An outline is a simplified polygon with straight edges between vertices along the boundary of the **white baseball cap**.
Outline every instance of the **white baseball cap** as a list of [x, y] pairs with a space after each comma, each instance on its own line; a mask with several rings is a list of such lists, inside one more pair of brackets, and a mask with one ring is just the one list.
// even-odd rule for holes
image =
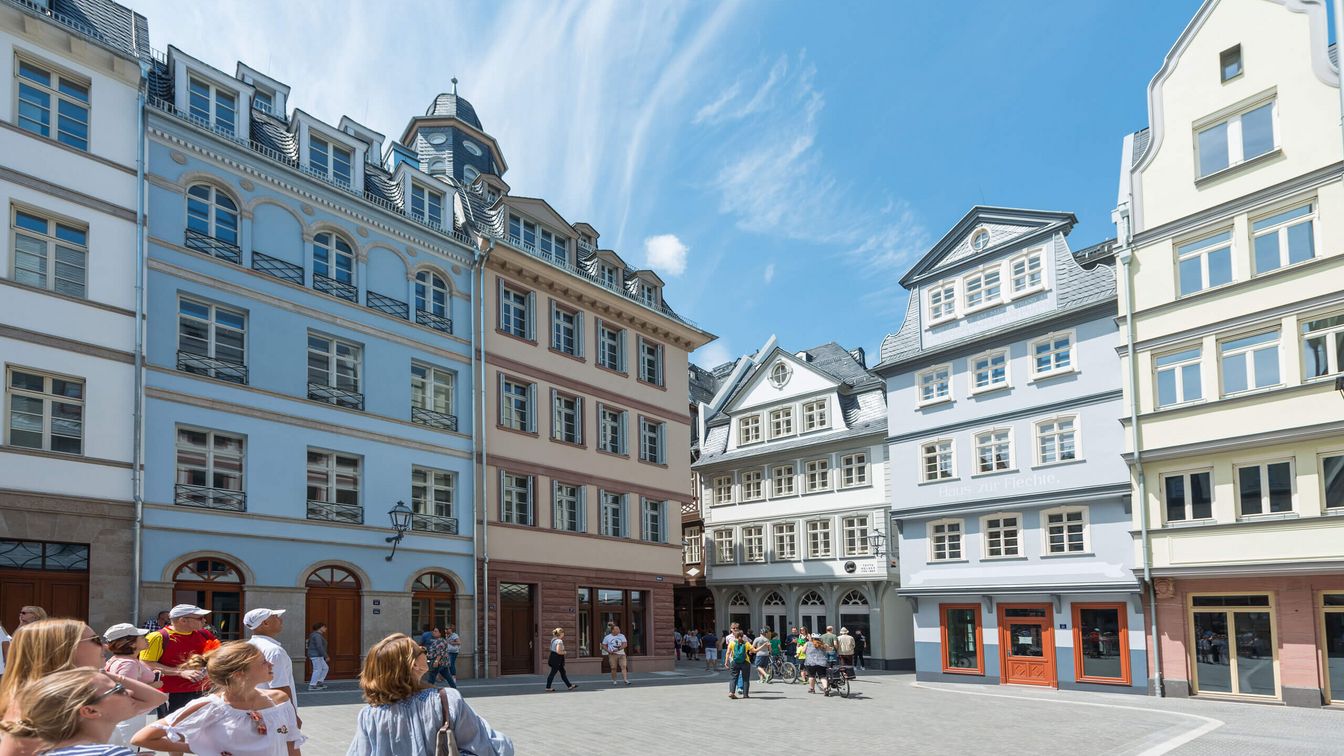
[[106, 641], [113, 641], [129, 637], [147, 635], [150, 631], [146, 629], [137, 627], [128, 623], [119, 623], [110, 627], [104, 632], [103, 637]]
[[255, 629], [272, 616], [283, 616], [286, 610], [280, 609], [257, 608], [246, 613], [244, 617], [243, 624], [249, 629]]
[[203, 617], [211, 612], [194, 605], [188, 604], [180, 604], [173, 607], [169, 613], [170, 619], [174, 619], [191, 616]]

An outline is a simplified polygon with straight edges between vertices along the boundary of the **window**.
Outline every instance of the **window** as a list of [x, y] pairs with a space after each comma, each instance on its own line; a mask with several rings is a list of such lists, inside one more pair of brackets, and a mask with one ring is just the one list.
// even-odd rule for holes
[[923, 443], [921, 450], [924, 482], [950, 479], [954, 477], [953, 454], [953, 441], [948, 439]]
[[1288, 512], [1293, 510], [1294, 477], [1291, 461], [1280, 461], [1240, 466], [1236, 466], [1237, 491], [1240, 516]]
[[962, 559], [962, 531], [963, 522], [959, 520], [943, 520], [930, 523], [930, 561], [950, 561]]
[[1033, 377], [1043, 377], [1070, 371], [1074, 369], [1073, 348], [1073, 338], [1071, 333], [1064, 333], [1050, 336], [1032, 343], [1033, 369]]
[[764, 527], [759, 525], [742, 527], [742, 534], [743, 562], [765, 562]]
[[978, 252], [985, 249], [989, 246], [990, 236], [988, 229], [981, 228], [974, 232], [971, 238], [971, 242], [972, 249]]
[[742, 499], [744, 502], [757, 501], [764, 498], [764, 494], [763, 473], [759, 470], [744, 471], [740, 475], [740, 482], [742, 490]]
[[1001, 298], [1001, 270], [998, 264], [994, 265], [967, 275], [963, 280], [967, 311], [997, 304]]
[[55, 139], [61, 143], [80, 150], [88, 151], [90, 84], [52, 71], [20, 58], [17, 62], [17, 124], [21, 128], [44, 137], [53, 137], [52, 128], [54, 119]]
[[1336, 373], [1344, 372], [1344, 314], [1340, 314], [1303, 322], [1302, 329], [1303, 336], [1304, 380]]
[[605, 264], [599, 265], [598, 274], [600, 281], [608, 288], [613, 289], [617, 289], [617, 270], [612, 266]]
[[1021, 556], [1021, 525], [1020, 514], [997, 514], [983, 518], [982, 525], [984, 536], [984, 558], [1016, 557]]
[[234, 134], [236, 129], [237, 96], [235, 92], [217, 87], [210, 83], [195, 77], [190, 77], [188, 91], [188, 109], [190, 116], [206, 126], [230, 135]]
[[987, 391], [1008, 386], [1007, 373], [1007, 350], [1000, 350], [971, 358], [972, 378], [972, 387], [974, 392]]
[[666, 423], [653, 421], [640, 417], [640, 460], [657, 464], [665, 464], [665, 431]]
[[1243, 71], [1240, 45], [1236, 45], [1220, 53], [1220, 74], [1222, 83], [1228, 81], [1240, 75]]
[[347, 188], [351, 188], [353, 176], [352, 167], [354, 161], [353, 151], [310, 133], [309, 169], [322, 177]]
[[790, 366], [781, 360], [772, 367], [769, 377], [769, 381], [772, 386], [778, 389], [786, 385], [790, 378], [792, 373]]
[[844, 557], [866, 557], [872, 554], [869, 542], [869, 518], [866, 514], [858, 516], [850, 516], [842, 518], [842, 530]]
[[1344, 453], [1335, 452], [1321, 456], [1323, 495], [1324, 506], [1328, 510], [1338, 510], [1344, 507]]
[[352, 246], [342, 237], [329, 232], [316, 234], [314, 241], [314, 254], [313, 269], [314, 275], [352, 286], [355, 280], [355, 261]]
[[660, 543], [667, 541], [664, 531], [664, 514], [666, 507], [666, 501], [641, 498], [641, 539], [645, 541]]
[[418, 183], [412, 182], [411, 187], [411, 200], [410, 204], [411, 214], [414, 219], [427, 223], [432, 226], [440, 228], [443, 224], [443, 194], [429, 189]]
[[243, 493], [244, 438], [236, 435], [212, 431], [178, 427], [176, 446], [176, 484], [178, 488], [175, 498], [177, 503], [224, 509], [240, 509], [244, 500], [239, 497], [230, 497], [226, 492], [216, 497], [213, 491]]
[[1010, 263], [1010, 271], [1013, 294], [1019, 294], [1043, 287], [1043, 270], [1042, 254], [1039, 250], [1014, 258]]
[[830, 520], [816, 520], [807, 522], [808, 546], [807, 556], [811, 559], [828, 558], [832, 557], [832, 524]]
[[236, 203], [227, 193], [213, 186], [204, 184], [197, 184], [190, 187], [186, 195], [187, 231], [237, 247], [239, 243], [239, 215]]
[[1154, 361], [1157, 377], [1157, 392], [1158, 406], [1163, 407], [1202, 399], [1202, 386], [1201, 369], [1202, 347], [1193, 348], [1156, 357]]
[[1208, 519], [1212, 518], [1211, 500], [1212, 496], [1211, 472], [1205, 471], [1167, 475], [1162, 477], [1166, 514], [1166, 521], [1171, 522]]
[[1077, 460], [1077, 416], [1064, 416], [1041, 421], [1036, 424], [1037, 444], [1037, 465], [1045, 465]]
[[66, 295], [83, 298], [86, 294], [88, 239], [87, 229], [68, 224], [15, 208], [12, 215], [13, 245], [13, 281]]
[[1207, 127], [1200, 129], [1197, 134], [1199, 176], [1203, 177], [1242, 163], [1275, 150], [1278, 145], [1276, 122], [1277, 118], [1275, 100], [1262, 104]]
[[355, 409], [363, 409], [363, 397], [361, 393], [360, 368], [362, 348], [358, 345], [335, 338], [309, 333], [308, 338], [308, 370], [309, 398]]
[[808, 460], [805, 464], [806, 493], [830, 490], [829, 459]]
[[724, 475], [715, 477], [712, 484], [713, 492], [713, 500], [715, 505], [728, 504], [732, 503], [733, 481], [731, 475]]
[[1229, 230], [1178, 246], [1177, 251], [1177, 259], [1179, 286], [1179, 294], [1183, 296], [1226, 284], [1232, 281], [1231, 244], [1231, 231]]
[[918, 380], [921, 404], [933, 403], [950, 399], [950, 366], [942, 365], [927, 370], [918, 374]]
[[84, 381], [42, 374], [11, 368], [8, 383], [8, 444], [19, 447], [72, 454], [83, 454]]
[[773, 525], [774, 552], [773, 557], [776, 561], [794, 560], [798, 558], [797, 538], [797, 530], [796, 523], [788, 522], [786, 523], [777, 523]]
[[454, 510], [456, 475], [451, 472], [417, 467], [413, 467], [411, 493], [413, 513], [412, 529], [433, 532], [456, 533], [456, 522], [448, 523], [454, 516]]
[[658, 293], [655, 287], [646, 283], [641, 283], [639, 287], [640, 300], [647, 306], [651, 308], [656, 308], [658, 300]]
[[686, 528], [684, 535], [683, 558], [684, 564], [690, 565], [699, 564], [703, 561], [703, 530], [697, 526]]
[[795, 492], [795, 466], [791, 464], [781, 464], [772, 468], [772, 497], [792, 496]]
[[551, 348], [564, 354], [575, 356], [582, 356], [582, 314], [563, 307], [552, 301], [551, 314]]
[[941, 322], [955, 317], [956, 301], [956, 286], [955, 282], [936, 284], [929, 292], [929, 319], [931, 324]]
[[536, 420], [533, 410], [535, 403], [535, 384], [523, 382], [501, 376], [500, 383], [500, 416], [499, 421], [502, 426], [509, 429], [526, 432], [536, 432]]
[[435, 273], [422, 270], [415, 275], [415, 303], [417, 322], [445, 331], [451, 331], [451, 321], [447, 320], [449, 313], [448, 299], [450, 294], [449, 288], [444, 279]]
[[761, 441], [762, 428], [761, 427], [761, 417], [758, 413], [739, 418], [739, 433], [738, 444], [742, 445], [754, 443]]
[[639, 368], [639, 380], [648, 383], [659, 386], [663, 386], [663, 346], [639, 337], [639, 346], [640, 361]]
[[1305, 261], [1314, 258], [1314, 204], [1308, 204], [1267, 217], [1252, 221], [1255, 268], [1257, 274]]
[[1275, 330], [1220, 343], [1220, 358], [1222, 369], [1222, 390], [1224, 395], [1280, 384], [1279, 363], [1279, 331]]
[[356, 523], [363, 523], [363, 510], [360, 502], [361, 460], [356, 456], [334, 452], [309, 449], [307, 453], [307, 519], [314, 519]]
[[534, 476], [501, 472], [500, 500], [501, 504], [500, 522], [529, 526], [534, 524], [533, 509], [534, 499], [533, 492]]
[[543, 259], [563, 265], [568, 265], [567, 244], [567, 239], [551, 232], [544, 228], [540, 228], [538, 236], [538, 250]]
[[600, 366], [619, 372], [625, 372], [625, 333], [623, 329], [613, 327], [599, 319], [597, 328], [598, 344], [598, 350], [597, 361]]
[[256, 90], [252, 98], [252, 107], [267, 113], [271, 113], [274, 107], [272, 94]]
[[626, 537], [625, 511], [626, 495], [600, 491], [600, 533], [607, 536], [620, 537]]
[[499, 287], [499, 330], [522, 339], [532, 339], [532, 305], [535, 296], [530, 292], [523, 292], [506, 285], [501, 281]]
[[942, 672], [954, 674], [984, 675], [983, 649], [980, 643], [981, 629], [981, 606], [977, 604], [944, 604], [939, 606], [941, 618]]
[[828, 402], [825, 398], [803, 404], [802, 408], [803, 424], [803, 431], [809, 431], [826, 428], [828, 424]]
[[517, 246], [522, 246], [526, 251], [536, 252], [537, 225], [533, 223], [522, 219], [515, 215], [510, 215], [509, 222], [510, 240]]
[[598, 408], [599, 430], [598, 446], [600, 450], [614, 454], [623, 455], [627, 454], [626, 445], [626, 412], [599, 404]]
[[846, 488], [861, 486], [868, 484], [868, 468], [866, 452], [857, 452], [852, 454], [842, 455], [840, 461], [841, 481], [841, 487]]
[[574, 532], [582, 532], [583, 500], [583, 487], [554, 480], [552, 493], [553, 511], [553, 527], [558, 530]]
[[1083, 682], [1129, 685], [1131, 681], [1130, 675], [1127, 618], [1128, 607], [1124, 603], [1106, 604], [1094, 604], [1072, 603], [1075, 668], [1076, 681]]
[[553, 410], [551, 435], [552, 439], [567, 443], [578, 444], [583, 444], [582, 420], [583, 416], [582, 398], [558, 392], [552, 389], [552, 406]]
[[1057, 554], [1086, 553], [1088, 549], [1087, 536], [1087, 527], [1088, 521], [1086, 508], [1069, 508], [1043, 512], [1046, 526], [1046, 554]]
[[790, 406], [775, 409], [770, 411], [769, 415], [770, 419], [771, 438], [777, 438], [794, 434], [793, 417], [793, 408]]
[[246, 383], [247, 375], [245, 368], [246, 316], [242, 312], [183, 297], [179, 301], [177, 369], [237, 383]]
[[1005, 428], [986, 431], [975, 434], [975, 447], [978, 473], [991, 473], [1010, 469], [1012, 465], [1011, 444], [1011, 431]]
[[716, 560], [716, 564], [723, 565], [735, 564], [735, 551], [733, 537], [733, 533], [731, 529], [721, 529], [714, 532], [714, 540]]

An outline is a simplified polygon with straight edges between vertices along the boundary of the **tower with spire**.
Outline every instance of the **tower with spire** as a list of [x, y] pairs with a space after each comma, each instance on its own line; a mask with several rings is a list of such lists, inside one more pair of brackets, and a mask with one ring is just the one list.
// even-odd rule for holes
[[434, 176], [449, 177], [469, 185], [480, 175], [501, 176], [508, 169], [497, 142], [484, 130], [473, 106], [457, 93], [458, 78], [453, 77], [451, 92], [438, 94], [422, 116], [412, 117], [400, 142], [415, 150], [422, 170]]

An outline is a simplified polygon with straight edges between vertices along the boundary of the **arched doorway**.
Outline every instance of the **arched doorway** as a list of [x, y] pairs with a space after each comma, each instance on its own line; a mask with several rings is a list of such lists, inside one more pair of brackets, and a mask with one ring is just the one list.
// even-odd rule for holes
[[192, 604], [212, 612], [206, 618], [209, 625], [218, 638], [223, 641], [242, 639], [243, 589], [244, 582], [242, 572], [234, 565], [224, 560], [208, 557], [202, 557], [182, 563], [174, 573], [173, 604]]
[[826, 601], [817, 591], [808, 591], [800, 600], [800, 613], [799, 625], [806, 628], [811, 633], [823, 633], [827, 625], [826, 614]]
[[447, 575], [436, 572], [429, 572], [417, 577], [412, 586], [412, 595], [410, 625], [410, 635], [418, 639], [426, 625], [441, 628], [456, 624], [455, 601], [455, 591], [453, 583]]
[[749, 630], [751, 623], [750, 606], [746, 597], [742, 592], [736, 592], [730, 598], [728, 602], [728, 616], [729, 628], [731, 628], [731, 623], [737, 622], [744, 631]]
[[771, 591], [763, 601], [763, 624], [774, 631], [782, 638], [788, 631], [788, 623], [786, 607], [786, 601], [778, 591]]
[[841, 598], [839, 610], [839, 621], [841, 625], [849, 630], [851, 635], [857, 635], [860, 631], [871, 646], [873, 642], [870, 621], [870, 608], [866, 597], [860, 590], [851, 590]]
[[305, 638], [315, 623], [321, 622], [327, 624], [327, 640], [330, 670], [328, 675], [329, 679], [350, 679], [358, 676], [360, 670], [362, 643], [360, 582], [356, 576], [342, 566], [323, 566], [312, 571], [306, 579], [306, 607], [304, 631]]

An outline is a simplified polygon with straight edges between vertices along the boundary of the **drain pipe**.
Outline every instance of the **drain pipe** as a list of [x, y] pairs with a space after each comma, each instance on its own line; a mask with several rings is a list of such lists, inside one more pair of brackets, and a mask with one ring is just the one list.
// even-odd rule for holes
[[137, 129], [138, 145], [136, 189], [137, 196], [136, 217], [136, 270], [133, 423], [133, 459], [132, 476], [134, 509], [132, 579], [132, 619], [137, 622], [141, 620], [141, 596], [143, 541], [144, 488], [143, 472], [144, 450], [144, 382], [145, 368], [143, 355], [145, 339], [146, 245], [147, 204], [146, 199], [146, 120], [145, 115], [149, 68], [149, 62], [141, 58], [137, 103]]
[[487, 331], [485, 317], [485, 265], [495, 246], [493, 237], [487, 237], [484, 250], [478, 253], [475, 272], [479, 277], [476, 325], [480, 332], [479, 345], [477, 388], [479, 401], [475, 425], [480, 428], [480, 453], [478, 499], [477, 513], [480, 518], [482, 581], [476, 588], [476, 596], [485, 593], [485, 612], [478, 614], [480, 628], [481, 658], [481, 678], [489, 678], [489, 665], [490, 643], [488, 614], [489, 608], [488, 486], [488, 472], [487, 465], [488, 445], [486, 428], [487, 408], [486, 360], [485, 341]]

